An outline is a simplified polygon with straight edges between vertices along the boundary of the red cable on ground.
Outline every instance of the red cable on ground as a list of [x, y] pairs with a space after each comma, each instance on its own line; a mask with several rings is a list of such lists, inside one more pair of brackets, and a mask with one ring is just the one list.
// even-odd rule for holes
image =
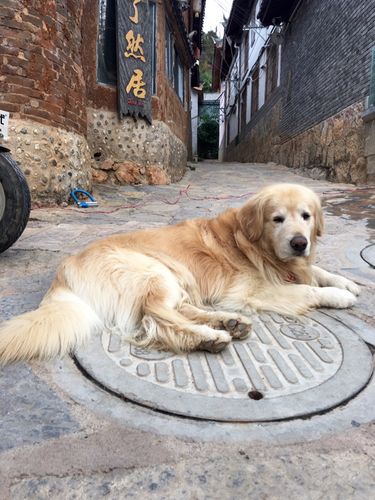
[[239, 195], [210, 196], [197, 198], [190, 196], [188, 191], [191, 187], [191, 184], [188, 184], [185, 188], [181, 189], [176, 199], [171, 201], [171, 200], [153, 197], [147, 201], [141, 202], [134, 204], [130, 204], [120, 205], [117, 207], [110, 210], [92, 210], [70, 207], [65, 208], [62, 210], [67, 210], [75, 212], [82, 214], [111, 214], [115, 212], [123, 209], [127, 209], [138, 208], [144, 207], [156, 200], [169, 205], [176, 205], [185, 196], [192, 201], [217, 200], [241, 199], [249, 196], [255, 193], [249, 192]]
[[[70, 207], [63, 209], [76, 212], [82, 214], [111, 214], [120, 210], [127, 209], [134, 209], [144, 207], [156, 200], [169, 205], [177, 205], [185, 195], [191, 201], [223, 200], [240, 199], [249, 197], [255, 193], [251, 191], [238, 195], [227, 195], [215, 196], [193, 197], [188, 194], [192, 184], [189, 184], [184, 188], [180, 189], [179, 193], [176, 199], [171, 201], [167, 199], [152, 197], [147, 201], [131, 204], [120, 205], [110, 210], [92, 210]], [[330, 191], [323, 191], [322, 196], [325, 197], [351, 193], [361, 191], [369, 191], [374, 189], [373, 187], [360, 188], [338, 189]]]

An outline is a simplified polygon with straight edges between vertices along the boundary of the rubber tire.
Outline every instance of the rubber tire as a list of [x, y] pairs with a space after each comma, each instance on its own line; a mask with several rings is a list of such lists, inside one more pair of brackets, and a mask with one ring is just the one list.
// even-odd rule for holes
[[30, 193], [25, 176], [16, 161], [14, 160], [9, 152], [0, 151], [0, 183], [4, 192], [5, 198], [5, 208], [2, 216], [0, 220], [0, 252], [3, 252], [11, 246], [20, 236], [24, 230], [28, 221], [30, 212]]

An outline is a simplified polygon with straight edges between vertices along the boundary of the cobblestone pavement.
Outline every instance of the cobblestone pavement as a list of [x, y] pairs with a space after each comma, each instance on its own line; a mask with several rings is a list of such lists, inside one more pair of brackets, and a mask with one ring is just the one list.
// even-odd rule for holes
[[[235, 498], [369, 498], [375, 487], [375, 426], [371, 423], [363, 425], [353, 423], [350, 432], [334, 432], [308, 442], [296, 438], [293, 444], [275, 445], [255, 440], [240, 444], [232, 442], [212, 443], [161, 435], [154, 431], [136, 429], [132, 422], [119, 422], [96, 413], [77, 401], [56, 383], [56, 363], [35, 363], [10, 366], [0, 370], [0, 498], [102, 498]], [[19, 241], [0, 257], [0, 319], [5, 319], [36, 307], [47, 290], [59, 262], [94, 239], [110, 234], [173, 223], [186, 218], [201, 216], [211, 217], [230, 206], [237, 207], [266, 183], [286, 181], [302, 183], [311, 187], [322, 196], [326, 219], [326, 234], [322, 237], [317, 262], [327, 270], [340, 273], [362, 285], [362, 292], [358, 302], [351, 312], [352, 316], [373, 326], [375, 272], [361, 256], [361, 252], [375, 238], [375, 189], [317, 181], [299, 176], [284, 167], [273, 164], [248, 164], [211, 162], [192, 165], [180, 183], [166, 186], [97, 186], [94, 192], [100, 207], [85, 210], [72, 207], [33, 210], [28, 226]], [[372, 259], [373, 253], [368, 251], [362, 255]]]

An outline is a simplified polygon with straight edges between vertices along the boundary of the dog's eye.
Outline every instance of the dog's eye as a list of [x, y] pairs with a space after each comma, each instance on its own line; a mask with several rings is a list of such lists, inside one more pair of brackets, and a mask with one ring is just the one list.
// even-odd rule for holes
[[284, 217], [280, 216], [275, 216], [273, 219], [274, 222], [277, 223], [283, 223], [285, 219]]
[[306, 220], [310, 219], [311, 215], [307, 212], [303, 212], [305, 213], [302, 213], [302, 217], [305, 221]]

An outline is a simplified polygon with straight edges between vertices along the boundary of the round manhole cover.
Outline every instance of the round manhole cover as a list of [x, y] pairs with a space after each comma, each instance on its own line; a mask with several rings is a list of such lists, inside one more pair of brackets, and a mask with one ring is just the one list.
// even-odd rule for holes
[[78, 350], [76, 357], [83, 370], [106, 388], [129, 400], [154, 409], [187, 417], [219, 421], [254, 422], [269, 421], [311, 415], [334, 407], [356, 395], [367, 383], [372, 373], [372, 356], [364, 342], [341, 322], [323, 313], [315, 312], [308, 318], [299, 319], [282, 317], [275, 314], [263, 314], [255, 319], [252, 336], [244, 341], [235, 341], [219, 354], [199, 352], [181, 355], [166, 352], [148, 351], [131, 345], [115, 333], [104, 332], [96, 335], [87, 347]]

